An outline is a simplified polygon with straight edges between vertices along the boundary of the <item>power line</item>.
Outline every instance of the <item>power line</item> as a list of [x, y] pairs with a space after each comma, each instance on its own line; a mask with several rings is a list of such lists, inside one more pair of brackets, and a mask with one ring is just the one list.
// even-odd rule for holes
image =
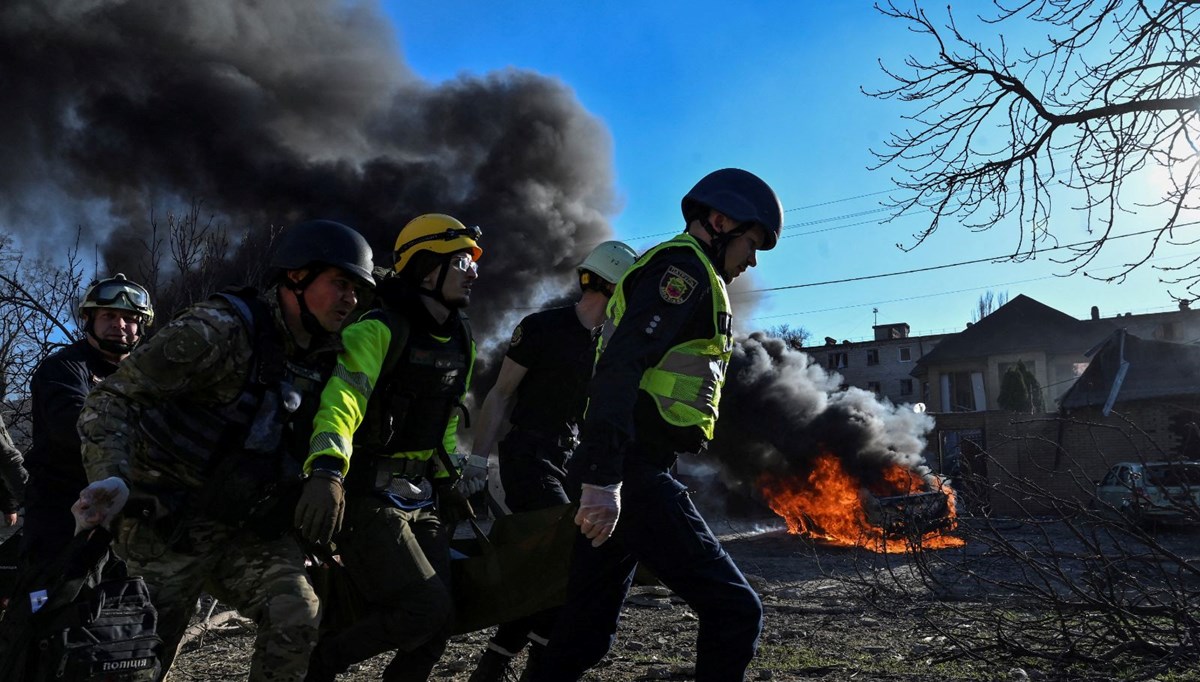
[[[987, 262], [993, 262], [1011, 259], [1011, 255], [996, 256], [901, 271], [808, 283], [749, 290], [738, 292], [734, 295], [769, 292], [870, 280], [902, 275], [913, 274]], [[1044, 248], [1039, 250], [1046, 252], [1079, 247], [1093, 244], [1098, 240], [1089, 240], [1065, 245]], [[1143, 235], [1162, 231], [1162, 228], [1155, 228], [1137, 232], [1107, 237], [1106, 240], [1111, 241], [1123, 238]], [[1195, 221], [1175, 225], [1176, 228], [1198, 225], [1200, 221]]]

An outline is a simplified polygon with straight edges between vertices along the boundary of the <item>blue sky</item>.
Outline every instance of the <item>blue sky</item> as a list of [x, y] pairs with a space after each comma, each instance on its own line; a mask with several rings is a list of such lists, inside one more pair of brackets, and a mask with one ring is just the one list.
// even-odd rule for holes
[[[870, 172], [871, 150], [902, 124], [903, 105], [865, 97], [859, 89], [888, 85], [877, 60], [896, 67], [910, 51], [928, 49], [928, 42], [873, 10], [869, 2], [587, 2], [390, 2], [382, 4], [396, 28], [404, 60], [417, 75], [431, 82], [514, 67], [561, 79], [611, 132], [620, 208], [611, 221], [616, 235], [641, 251], [680, 228], [679, 198], [699, 177], [716, 168], [739, 165], [772, 182], [787, 210], [784, 237], [777, 249], [762, 256], [747, 289], [797, 287], [741, 297], [740, 327], [745, 330], [785, 323], [806, 328], [814, 338], [869, 339], [873, 323], [908, 322], [914, 334], [962, 330], [985, 291], [1027, 295], [1080, 318], [1096, 304], [1104, 316], [1175, 308], [1160, 274], [1144, 268], [1119, 285], [1090, 281], [1051, 261], [1046, 255], [1022, 263], [989, 263], [844, 284], [797, 286], [1005, 255], [1016, 249], [1018, 233], [1013, 225], [1002, 225], [982, 234], [947, 224], [918, 249], [907, 253], [895, 247], [926, 224], [917, 216], [882, 225], [879, 201], [892, 186], [893, 169]], [[1054, 219], [1061, 243], [1087, 240], [1085, 219], [1059, 201]], [[1130, 251], [1125, 242], [1087, 269], [1094, 274], [1110, 276]], [[1181, 247], [1160, 264], [1178, 263], [1200, 247]], [[1011, 45], [1037, 34], [1006, 29]], [[1135, 216], [1126, 231], [1143, 228]], [[927, 3], [932, 14], [945, 5]]]

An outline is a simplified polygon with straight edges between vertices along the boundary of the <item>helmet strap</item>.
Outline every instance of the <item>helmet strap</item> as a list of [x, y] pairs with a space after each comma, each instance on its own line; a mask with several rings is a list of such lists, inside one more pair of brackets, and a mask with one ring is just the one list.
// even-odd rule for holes
[[715, 230], [708, 218], [704, 217], [699, 222], [708, 235], [710, 240], [706, 249], [718, 273], [727, 284], [733, 280], [725, 270], [725, 256], [727, 248], [730, 242], [748, 231], [750, 224], [744, 224], [733, 230], [721, 233]]
[[310, 334], [314, 342], [329, 334], [309, 308], [305, 298], [306, 289], [319, 276], [321, 271], [311, 268], [306, 275], [298, 281], [293, 281], [285, 274], [284, 278], [285, 286], [293, 292], [298, 305], [302, 327]]
[[136, 346], [142, 338], [140, 330], [136, 340], [132, 343], [126, 343], [118, 341], [100, 338], [95, 334], [94, 327], [94, 315], [87, 312], [84, 316], [86, 321], [84, 327], [85, 334], [95, 341], [97, 346], [100, 350], [111, 354], [123, 356], [129, 354]]

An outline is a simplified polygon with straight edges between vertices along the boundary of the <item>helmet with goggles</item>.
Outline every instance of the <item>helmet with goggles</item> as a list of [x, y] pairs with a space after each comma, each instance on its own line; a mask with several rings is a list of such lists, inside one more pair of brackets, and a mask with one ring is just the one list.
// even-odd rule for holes
[[470, 252], [472, 262], [478, 261], [482, 254], [482, 250], [478, 244], [481, 237], [481, 229], [475, 226], [468, 227], [458, 220], [446, 214], [425, 214], [411, 220], [398, 234], [394, 249], [394, 271], [401, 272], [411, 263], [415, 255], [424, 251], [436, 254], [449, 255], [461, 251]]
[[78, 307], [79, 317], [87, 317], [89, 310], [100, 308], [120, 309], [140, 314], [143, 319], [142, 324], [147, 327], [153, 322], [154, 314], [149, 293], [144, 287], [128, 280], [124, 274], [118, 273], [113, 277], [96, 281], [87, 289]]

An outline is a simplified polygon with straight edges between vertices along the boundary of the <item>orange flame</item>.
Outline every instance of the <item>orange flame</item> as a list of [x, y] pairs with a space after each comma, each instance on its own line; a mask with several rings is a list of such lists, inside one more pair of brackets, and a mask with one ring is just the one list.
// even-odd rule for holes
[[[964, 540], [944, 533], [955, 528], [955, 493], [949, 486], [937, 481], [940, 490], [947, 494], [948, 524], [945, 529], [926, 532], [920, 536], [891, 537], [883, 527], [872, 522], [864, 508], [864, 486], [844, 469], [839, 458], [829, 453], [824, 453], [817, 458], [813, 471], [805, 478], [776, 476], [765, 473], [759, 480], [759, 485], [770, 508], [787, 522], [789, 532], [840, 546], [860, 547], [881, 553], [897, 553], [964, 546]], [[928, 491], [928, 484], [920, 475], [897, 464], [884, 471], [883, 483], [869, 493], [878, 496], [894, 496]]]

